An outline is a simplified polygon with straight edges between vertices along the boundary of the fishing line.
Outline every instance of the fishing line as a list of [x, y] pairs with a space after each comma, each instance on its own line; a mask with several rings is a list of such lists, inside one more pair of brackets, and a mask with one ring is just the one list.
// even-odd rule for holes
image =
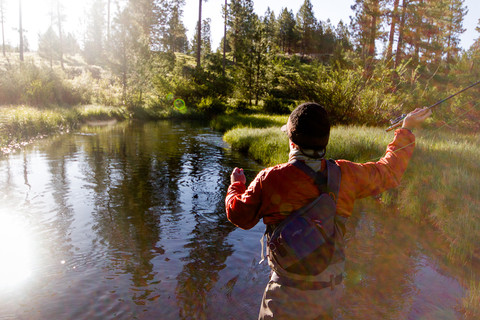
[[[473, 110], [479, 105], [480, 105], [480, 102], [477, 102], [466, 111], [457, 116], [449, 121], [448, 122], [444, 121], [444, 123], [440, 126], [430, 131], [432, 134], [443, 128], [448, 125], [456, 121], [468, 113]], [[415, 142], [413, 142], [393, 151], [393, 153], [397, 153], [396, 152], [408, 147], [409, 146], [415, 144]], [[386, 155], [386, 151], [382, 157], [372, 159], [367, 161], [368, 162], [378, 161]], [[471, 104], [471, 102], [468, 102], [463, 105]]]

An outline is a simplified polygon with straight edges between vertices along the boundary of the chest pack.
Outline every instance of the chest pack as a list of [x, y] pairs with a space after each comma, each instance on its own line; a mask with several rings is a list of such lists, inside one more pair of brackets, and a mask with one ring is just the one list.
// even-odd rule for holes
[[341, 173], [339, 168], [333, 160], [326, 161], [327, 169], [323, 172], [316, 172], [302, 161], [295, 160], [290, 163], [302, 170], [313, 179], [320, 192], [319, 196], [303, 207], [293, 212], [274, 228], [267, 228], [267, 252], [270, 262], [275, 269], [281, 268], [289, 273], [301, 275], [317, 275], [326, 269], [333, 261], [338, 249], [337, 242], [343, 241], [343, 233], [337, 224], [336, 213], [336, 202], [339, 190]]

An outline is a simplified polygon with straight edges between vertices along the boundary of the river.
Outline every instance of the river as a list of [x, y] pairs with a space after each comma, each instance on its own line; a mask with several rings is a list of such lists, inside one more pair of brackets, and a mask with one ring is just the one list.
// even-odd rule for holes
[[[223, 203], [231, 170], [236, 166], [244, 168], [249, 182], [262, 167], [226, 146], [220, 134], [199, 123], [160, 121], [145, 123], [124, 123], [112, 126], [86, 127], [78, 132], [42, 140], [0, 158], [0, 289], [0, 319], [256, 319], [261, 299], [270, 272], [266, 263], [260, 265], [260, 239], [264, 231], [262, 223], [247, 231], [236, 228], [226, 220]], [[447, 246], [432, 229], [417, 226], [394, 213], [382, 214], [374, 200], [360, 202], [348, 225], [345, 295], [340, 304], [337, 319], [458, 319], [468, 271], [451, 265], [446, 258]]]

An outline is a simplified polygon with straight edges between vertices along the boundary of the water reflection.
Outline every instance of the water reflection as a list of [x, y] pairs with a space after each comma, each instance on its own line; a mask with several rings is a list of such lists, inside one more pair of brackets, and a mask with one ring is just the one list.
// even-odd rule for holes
[[[0, 229], [1, 283], [0, 317], [27, 319], [255, 319], [269, 272], [267, 264], [260, 265], [260, 238], [265, 230], [261, 224], [248, 231], [239, 230], [225, 220], [223, 200], [232, 168], [238, 166], [245, 167], [250, 182], [260, 167], [238, 154], [225, 149], [220, 135], [201, 125], [163, 121], [143, 124], [123, 124], [111, 127], [90, 127], [79, 133], [36, 144], [19, 153], [11, 154], [0, 160], [0, 208]], [[451, 266], [443, 256], [447, 251], [434, 233], [391, 215], [374, 214], [380, 207], [360, 205], [349, 225], [346, 295], [339, 313], [338, 319], [453, 319], [459, 315], [456, 311], [463, 289], [456, 279], [466, 279], [477, 271]], [[8, 289], [5, 280], [16, 279]]]
[[[347, 263], [346, 294], [343, 300], [340, 319], [406, 319], [458, 319], [462, 316], [458, 312], [460, 300], [465, 292], [459, 282], [448, 276], [443, 276], [440, 270], [451, 270], [452, 267], [446, 257], [448, 250], [447, 243], [428, 227], [415, 225], [403, 218], [390, 214], [382, 216], [373, 212], [378, 207], [367, 201], [351, 219], [348, 228], [349, 238], [346, 253], [348, 257]], [[435, 284], [431, 283], [435, 278]]]

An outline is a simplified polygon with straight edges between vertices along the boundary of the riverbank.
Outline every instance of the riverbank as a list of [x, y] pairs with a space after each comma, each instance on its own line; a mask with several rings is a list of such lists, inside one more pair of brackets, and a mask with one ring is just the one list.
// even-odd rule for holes
[[[467, 263], [478, 263], [480, 256], [480, 235], [478, 231], [480, 227], [480, 187], [478, 183], [480, 176], [480, 168], [477, 160], [480, 156], [480, 148], [477, 137], [470, 135], [463, 135], [443, 130], [424, 130], [416, 130], [416, 149], [400, 186], [382, 194], [381, 201], [386, 212], [405, 216], [418, 223], [431, 224], [438, 230], [450, 245], [449, 259], [461, 266]], [[377, 161], [381, 158], [387, 145], [393, 139], [393, 133], [385, 133], [384, 129], [358, 126], [337, 126], [332, 129], [329, 146], [327, 150], [327, 158], [346, 159], [357, 162]], [[248, 154], [252, 158], [266, 166], [288, 161], [288, 138], [280, 129], [280, 124], [269, 128], [239, 127], [226, 129], [224, 139], [232, 148]], [[466, 285], [469, 289], [469, 293], [463, 300], [465, 314], [479, 315], [480, 288], [477, 280], [474, 276], [471, 283]]]
[[185, 111], [173, 109], [168, 111], [155, 110], [144, 107], [131, 108], [106, 106], [100, 105], [81, 105], [73, 107], [51, 107], [41, 108], [22, 105], [18, 106], [0, 106], [0, 153], [7, 153], [37, 139], [47, 136], [57, 134], [66, 133], [76, 129], [85, 124], [108, 124], [128, 120], [156, 120], [170, 118], [180, 118], [184, 119], [197, 118], [202, 116], [189, 110]]

